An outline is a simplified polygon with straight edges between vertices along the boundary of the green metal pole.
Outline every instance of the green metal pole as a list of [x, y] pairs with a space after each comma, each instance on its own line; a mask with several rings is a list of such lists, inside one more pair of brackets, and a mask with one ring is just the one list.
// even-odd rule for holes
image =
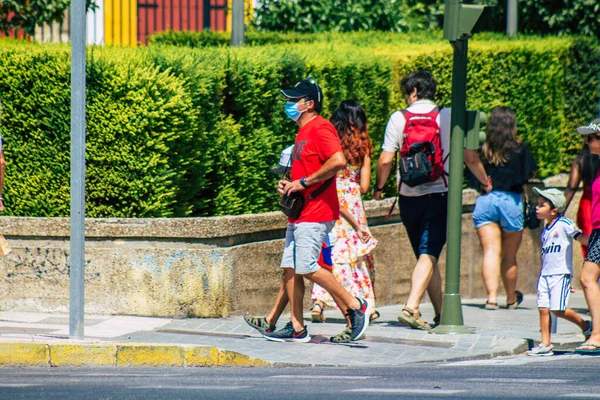
[[435, 333], [469, 333], [472, 331], [463, 326], [463, 320], [460, 292], [461, 227], [462, 223], [462, 201], [463, 167], [464, 159], [463, 155], [466, 126], [466, 93], [468, 50], [468, 39], [464, 37], [452, 42], [454, 50], [452, 88], [450, 163], [449, 171], [447, 244], [446, 279], [446, 287], [443, 299], [441, 325], [434, 330]]

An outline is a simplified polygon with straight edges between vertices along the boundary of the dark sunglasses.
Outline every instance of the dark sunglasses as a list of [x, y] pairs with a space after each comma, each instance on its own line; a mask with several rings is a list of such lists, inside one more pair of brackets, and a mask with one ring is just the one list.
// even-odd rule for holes
[[594, 140], [600, 140], [600, 135], [598, 134], [594, 135], [588, 135], [586, 138], [586, 139], [588, 143], [593, 141]]

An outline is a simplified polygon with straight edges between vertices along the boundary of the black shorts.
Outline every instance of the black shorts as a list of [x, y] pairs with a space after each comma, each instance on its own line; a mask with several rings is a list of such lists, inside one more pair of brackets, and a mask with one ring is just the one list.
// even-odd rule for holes
[[600, 229], [596, 229], [592, 231], [592, 232], [589, 238], [588, 245], [588, 252], [585, 261], [593, 262], [594, 263], [600, 265]]
[[447, 226], [447, 193], [437, 193], [426, 195], [413, 197], [405, 196], [400, 196], [399, 201], [400, 214], [402, 222], [406, 229], [414, 253], [418, 260], [420, 255], [425, 254], [432, 256], [438, 259], [443, 248], [446, 242]]

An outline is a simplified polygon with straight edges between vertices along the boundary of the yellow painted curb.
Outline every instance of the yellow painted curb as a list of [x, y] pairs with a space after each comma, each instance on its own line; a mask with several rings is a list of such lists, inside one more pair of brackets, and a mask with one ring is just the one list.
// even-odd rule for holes
[[101, 345], [79, 344], [50, 344], [50, 360], [51, 366], [114, 366], [117, 349], [115, 345]]
[[184, 357], [186, 361], [188, 366], [195, 367], [216, 366], [220, 365], [219, 362], [219, 357], [220, 353], [219, 349], [212, 347], [202, 347], [196, 346], [194, 347], [189, 347], [185, 349]]
[[183, 348], [177, 346], [135, 345], [118, 345], [117, 350], [116, 365], [125, 367], [134, 366], [184, 366]]
[[119, 366], [123, 367], [146, 366], [206, 367], [215, 366], [259, 367], [272, 365], [271, 363], [236, 352], [224, 350], [209, 346], [136, 344], [82, 343], [52, 343], [46, 344], [8, 342], [0, 344], [0, 366], [35, 366], [58, 367], [90, 367]]
[[50, 355], [49, 348], [46, 344], [26, 343], [0, 343], [0, 365], [23, 366], [49, 366]]
[[219, 366], [242, 366], [246, 367], [255, 366], [270, 366], [271, 364], [265, 361], [247, 356], [236, 352], [231, 351], [219, 350]]
[[271, 364], [265, 361], [247, 356], [236, 352], [223, 350], [213, 347], [194, 346], [185, 349], [184, 357], [187, 363], [187, 366], [193, 367], [212, 366], [242, 366], [246, 367], [255, 366], [270, 366]]

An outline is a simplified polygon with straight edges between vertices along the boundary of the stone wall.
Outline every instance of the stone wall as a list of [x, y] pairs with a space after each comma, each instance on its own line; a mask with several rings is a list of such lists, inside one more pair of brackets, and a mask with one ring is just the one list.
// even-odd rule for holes
[[[286, 222], [280, 212], [229, 217], [168, 219], [86, 219], [85, 308], [86, 313], [182, 317], [191, 316], [223, 316], [248, 312], [264, 314], [271, 306], [279, 287], [280, 277], [279, 265]], [[68, 312], [69, 299], [69, 221], [65, 218], [33, 218], [1, 217], [0, 230], [8, 239], [13, 250], [7, 257], [0, 257], [0, 309], [7, 311]], [[415, 259], [397, 212], [388, 219], [384, 218], [391, 202], [366, 202], [367, 213], [372, 232], [380, 242], [374, 253], [376, 268], [376, 291], [378, 304], [395, 304], [406, 301]], [[481, 248], [470, 215], [476, 196], [475, 192], [466, 189], [463, 195], [463, 228], [461, 274], [461, 292], [463, 297], [486, 297], [480, 274]], [[534, 293], [540, 262], [539, 231], [526, 230], [519, 254], [519, 289], [527, 293]], [[580, 246], [575, 246], [575, 264], [578, 273], [581, 262]], [[445, 270], [445, 252], [441, 258], [442, 275]], [[569, 216], [574, 217], [576, 207], [571, 207]]]

